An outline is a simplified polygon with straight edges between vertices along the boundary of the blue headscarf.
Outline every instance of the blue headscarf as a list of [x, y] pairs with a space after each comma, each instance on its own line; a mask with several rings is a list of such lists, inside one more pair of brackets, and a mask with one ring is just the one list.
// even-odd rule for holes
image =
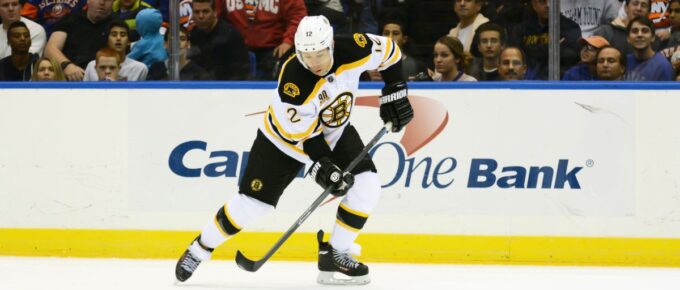
[[144, 9], [137, 14], [136, 21], [137, 30], [141, 36], [140, 40], [136, 42], [131, 51], [127, 56], [132, 59], [142, 62], [149, 68], [154, 63], [166, 60], [168, 56], [164, 44], [164, 38], [160, 33], [160, 29], [162, 22], [162, 16], [158, 9], [148, 8], [149, 9]]

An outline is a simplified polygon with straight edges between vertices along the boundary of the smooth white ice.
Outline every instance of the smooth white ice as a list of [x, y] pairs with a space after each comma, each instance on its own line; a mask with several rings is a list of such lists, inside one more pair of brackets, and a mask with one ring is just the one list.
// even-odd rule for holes
[[209, 261], [201, 265], [193, 277], [185, 283], [174, 285], [174, 260], [144, 260], [7, 257], [0, 257], [0, 289], [7, 290], [89, 290], [128, 289], [161, 290], [254, 289], [258, 290], [277, 289], [348, 289], [371, 290], [375, 289], [460, 290], [557, 290], [561, 289], [576, 290], [596, 289], [601, 290], [675, 290], [680, 289], [680, 268], [622, 268], [522, 266], [450, 265], [429, 265], [370, 263], [372, 283], [365, 286], [324, 286], [316, 284], [316, 264], [311, 262], [286, 262], [270, 261], [254, 274], [239, 269], [233, 261]]

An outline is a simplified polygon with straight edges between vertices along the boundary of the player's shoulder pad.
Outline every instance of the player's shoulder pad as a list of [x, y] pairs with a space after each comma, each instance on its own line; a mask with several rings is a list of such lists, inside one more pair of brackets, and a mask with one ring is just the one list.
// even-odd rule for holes
[[289, 58], [283, 66], [281, 71], [277, 91], [282, 102], [294, 105], [301, 105], [305, 103], [307, 99], [314, 96], [314, 91], [318, 82], [322, 80], [321, 78], [315, 75], [303, 66], [294, 55], [290, 58]]
[[351, 36], [344, 36], [335, 38], [334, 54], [336, 59], [336, 63], [351, 63], [362, 59], [372, 54], [372, 51], [375, 39], [371, 38], [367, 35], [363, 33], [355, 33]]

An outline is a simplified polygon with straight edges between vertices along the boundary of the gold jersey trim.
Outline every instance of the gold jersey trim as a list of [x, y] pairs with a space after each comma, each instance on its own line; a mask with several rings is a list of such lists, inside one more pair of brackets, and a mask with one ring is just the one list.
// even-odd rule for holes
[[271, 136], [275, 139], [278, 140], [278, 143], [283, 144], [289, 148], [293, 150], [298, 153], [306, 156], [306, 153], [300, 148], [291, 144], [285, 140], [282, 139], [278, 134], [274, 133], [271, 127], [271, 124], [267, 119], [268, 114], [265, 114], [264, 126], [267, 134]]
[[345, 71], [350, 70], [363, 65], [370, 60], [371, 56], [372, 55], [369, 55], [357, 61], [339, 66], [335, 74], [338, 75]]
[[317, 116], [315, 123], [314, 121], [308, 129], [301, 133], [292, 133], [285, 131], [279, 122], [278, 119], [271, 106], [269, 106], [266, 114], [271, 114], [271, 120], [273, 120], [273, 124], [277, 130], [284, 138], [289, 140], [293, 142], [296, 142], [309, 136], [313, 133], [315, 128], [317, 127], [319, 121]]
[[393, 47], [393, 42], [391, 39], [388, 39], [387, 43], [386, 41], [386, 48], [385, 53], [381, 61], [381, 63], [384, 63], [389, 56], [392, 51]]

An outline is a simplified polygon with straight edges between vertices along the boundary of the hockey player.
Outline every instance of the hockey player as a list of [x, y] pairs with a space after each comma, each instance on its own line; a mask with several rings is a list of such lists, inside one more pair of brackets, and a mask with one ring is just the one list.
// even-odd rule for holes
[[[319, 275], [317, 281], [323, 284], [365, 284], [370, 282], [368, 267], [353, 257], [361, 249], [354, 242], [379, 198], [381, 185], [376, 168], [370, 157], [366, 156], [350, 173], [343, 170], [364, 147], [359, 135], [349, 120], [353, 107], [361, 73], [367, 70], [380, 70], [385, 83], [380, 100], [380, 116], [385, 123], [392, 122], [392, 132], [399, 132], [413, 117], [413, 111], [407, 97], [407, 87], [401, 71], [401, 53], [398, 46], [390, 39], [381, 36], [357, 33], [351, 38], [334, 41], [332, 28], [325, 16], [307, 16], [301, 20], [294, 38], [296, 55], [286, 61], [279, 76], [278, 84], [250, 152], [250, 156], [239, 187], [239, 194], [234, 196], [222, 207], [183, 254], [176, 265], [176, 276], [179, 281], [186, 281], [202, 261], [209, 259], [213, 250], [245, 227], [273, 210], [283, 192], [304, 165], [311, 165], [309, 174], [323, 189], [331, 187], [331, 195], [344, 196], [337, 210], [337, 218], [329, 242], [324, 242], [322, 230], [317, 236], [319, 245], [318, 260]], [[337, 272], [345, 274], [344, 278], [334, 277]]]

